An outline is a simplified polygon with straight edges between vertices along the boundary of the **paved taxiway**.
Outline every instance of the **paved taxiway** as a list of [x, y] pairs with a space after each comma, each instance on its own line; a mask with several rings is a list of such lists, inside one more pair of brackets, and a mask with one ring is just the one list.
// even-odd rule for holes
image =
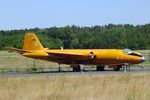
[[86, 75], [101, 74], [114, 74], [129, 73], [143, 73], [147, 72], [150, 73], [150, 67], [132, 67], [129, 69], [131, 70], [126, 72], [122, 70], [118, 71], [113, 71], [109, 69], [107, 69], [104, 71], [95, 71], [95, 69], [91, 68], [89, 69], [85, 69], [81, 72], [72, 72], [71, 70], [67, 71], [58, 72], [57, 69], [48, 70], [48, 69], [42, 72], [12, 72], [4, 73], [0, 73], [0, 77], [16, 77], [31, 76], [57, 76], [61, 75], [59, 76], [66, 75]]

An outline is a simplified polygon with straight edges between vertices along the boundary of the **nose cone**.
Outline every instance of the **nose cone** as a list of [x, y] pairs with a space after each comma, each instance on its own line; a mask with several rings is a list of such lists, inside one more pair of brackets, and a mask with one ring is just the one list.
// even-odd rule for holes
[[144, 56], [141, 57], [141, 62], [144, 62], [145, 60]]

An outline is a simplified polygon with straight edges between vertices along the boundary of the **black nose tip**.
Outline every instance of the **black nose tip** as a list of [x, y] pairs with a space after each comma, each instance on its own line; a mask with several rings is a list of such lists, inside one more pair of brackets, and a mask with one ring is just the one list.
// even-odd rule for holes
[[144, 62], [145, 60], [144, 56], [141, 57], [141, 62]]

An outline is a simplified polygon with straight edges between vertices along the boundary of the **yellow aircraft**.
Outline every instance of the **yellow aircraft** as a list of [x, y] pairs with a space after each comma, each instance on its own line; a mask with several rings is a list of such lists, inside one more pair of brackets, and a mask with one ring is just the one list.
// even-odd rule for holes
[[144, 56], [140, 53], [132, 51], [133, 50], [127, 49], [122, 50], [120, 49], [59, 49], [53, 49], [49, 50], [48, 48], [44, 48], [34, 33], [26, 33], [24, 39], [24, 44], [23, 49], [9, 48], [10, 51], [15, 51], [26, 57], [28, 57], [36, 59], [40, 59], [58, 63], [59, 64], [69, 64], [73, 69], [73, 71], [81, 71], [81, 67], [80, 66], [81, 64], [86, 65], [96, 65], [96, 69], [99, 70], [97, 71], [104, 70], [105, 65], [107, 65], [111, 68], [114, 68], [114, 70], [118, 71], [125, 65], [138, 64], [144, 62], [145, 60]]

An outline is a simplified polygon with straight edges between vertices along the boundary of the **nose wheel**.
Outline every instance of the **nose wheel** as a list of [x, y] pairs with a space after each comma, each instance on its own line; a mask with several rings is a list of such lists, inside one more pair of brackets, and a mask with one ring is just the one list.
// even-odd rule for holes
[[124, 64], [123, 67], [123, 71], [125, 72], [130, 71], [130, 65], [128, 64]]
[[119, 65], [113, 68], [115, 72], [116, 71], [120, 71], [121, 67], [122, 68], [124, 72], [130, 71], [130, 65], [129, 64], [125, 64], [123, 65]]

